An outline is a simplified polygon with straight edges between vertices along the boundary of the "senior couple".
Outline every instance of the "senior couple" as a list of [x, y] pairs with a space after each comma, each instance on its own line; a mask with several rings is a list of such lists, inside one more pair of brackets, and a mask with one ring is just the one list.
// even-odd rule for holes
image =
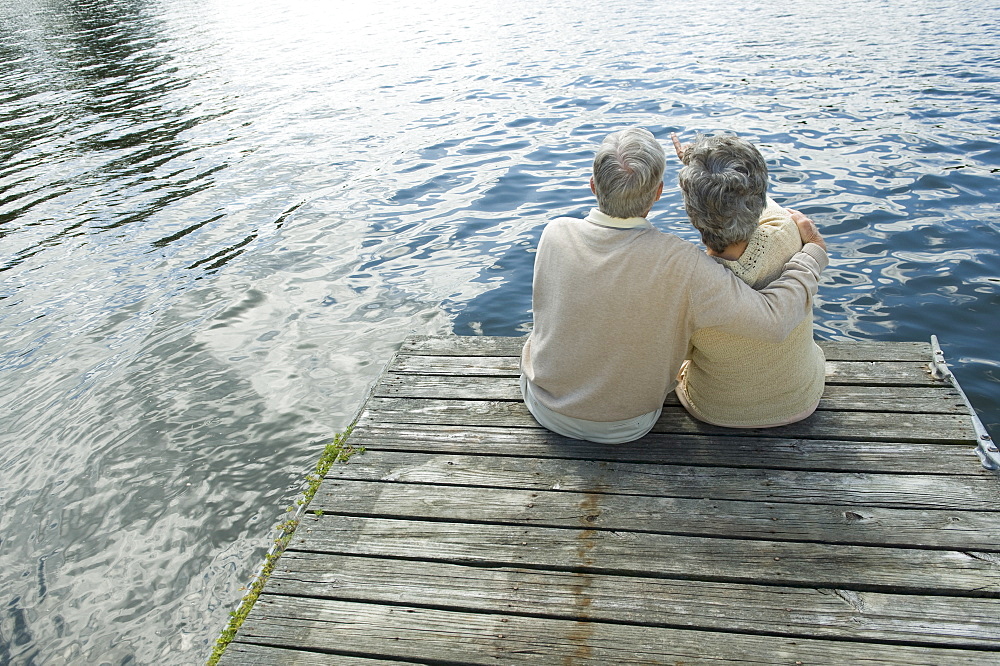
[[663, 191], [664, 148], [647, 129], [633, 128], [608, 135], [596, 153], [590, 184], [598, 203], [583, 220], [561, 217], [546, 224], [536, 252], [533, 283], [533, 329], [524, 346], [521, 361], [521, 389], [526, 405], [541, 426], [568, 437], [603, 443], [624, 443], [650, 432], [671, 389], [691, 415], [704, 422], [727, 427], [772, 427], [797, 421], [814, 412], [824, 387], [824, 357], [812, 338], [812, 304], [820, 273], [828, 262], [824, 241], [812, 221], [798, 211], [782, 208], [767, 196], [767, 167], [757, 148], [733, 136], [702, 136], [685, 148], [672, 137], [683, 167], [678, 175], [688, 214], [708, 250], [653, 228], [646, 218]]

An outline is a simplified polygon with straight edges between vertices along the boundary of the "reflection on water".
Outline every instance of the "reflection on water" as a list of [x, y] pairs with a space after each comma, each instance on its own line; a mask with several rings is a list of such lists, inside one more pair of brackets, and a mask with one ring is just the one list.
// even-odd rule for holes
[[[999, 361], [993, 345], [1000, 278], [998, 227], [998, 6], [994, 3], [884, 3], [869, 0], [823, 3], [592, 2], [437, 4], [277, 3], [243, 0], [196, 2], [0, 0], [0, 388], [6, 398], [0, 452], [0, 663], [193, 663], [204, 658], [267, 546], [268, 535], [326, 440], [349, 423], [368, 385], [407, 332], [518, 335], [529, 330], [532, 250], [547, 217], [582, 214], [593, 204], [587, 182], [594, 146], [608, 131], [641, 124], [665, 140], [670, 132], [733, 130], [760, 144], [772, 172], [772, 196], [820, 221], [833, 254], [817, 307], [817, 332], [827, 338], [925, 339], [936, 332], [968, 392], [994, 431], [1000, 430]], [[672, 162], [654, 224], [690, 239]]]

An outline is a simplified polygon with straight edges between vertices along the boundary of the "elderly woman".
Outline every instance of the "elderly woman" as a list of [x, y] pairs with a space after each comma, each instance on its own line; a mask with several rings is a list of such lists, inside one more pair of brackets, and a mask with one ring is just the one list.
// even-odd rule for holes
[[[700, 329], [692, 336], [688, 360], [680, 371], [676, 393], [681, 403], [697, 420], [728, 427], [775, 427], [804, 419], [816, 409], [824, 387], [824, 355], [813, 339], [811, 303], [802, 314], [801, 322], [783, 342], [772, 343], [731, 334], [712, 328]], [[684, 150], [674, 137], [675, 146], [684, 165], [678, 176], [687, 212], [694, 227], [700, 232], [708, 254], [754, 289], [764, 288], [781, 274], [784, 264], [803, 247], [793, 217], [803, 214], [781, 207], [767, 196], [767, 169], [762, 155], [752, 144], [733, 136], [701, 136]]]

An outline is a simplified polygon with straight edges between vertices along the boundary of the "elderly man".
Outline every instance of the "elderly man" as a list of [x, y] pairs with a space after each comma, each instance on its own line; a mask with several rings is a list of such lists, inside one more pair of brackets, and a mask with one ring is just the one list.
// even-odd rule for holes
[[662, 193], [665, 151], [648, 130], [633, 128], [608, 135], [596, 153], [590, 184], [599, 204], [584, 219], [558, 218], [548, 223], [542, 234], [535, 259], [533, 286], [533, 329], [524, 346], [521, 361], [521, 389], [527, 407], [543, 427], [568, 437], [603, 443], [626, 443], [647, 434], [659, 417], [665, 397], [676, 385], [676, 378], [694, 330], [711, 327], [748, 337], [781, 342], [801, 321], [815, 294], [819, 275], [828, 262], [824, 243], [814, 224], [801, 214], [795, 216], [804, 247], [787, 262], [780, 277], [758, 293], [691, 243], [653, 228], [645, 218]]

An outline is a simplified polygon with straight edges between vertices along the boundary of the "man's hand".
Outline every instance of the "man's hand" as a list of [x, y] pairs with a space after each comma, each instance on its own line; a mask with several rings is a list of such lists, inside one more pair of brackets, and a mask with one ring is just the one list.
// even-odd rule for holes
[[684, 154], [689, 146], [682, 146], [676, 133], [671, 133], [670, 136], [677, 155], [679, 160], [684, 164]]
[[814, 222], [804, 214], [797, 210], [785, 208], [791, 214], [791, 218], [798, 228], [803, 245], [810, 243], [814, 243], [826, 250], [826, 244]]

